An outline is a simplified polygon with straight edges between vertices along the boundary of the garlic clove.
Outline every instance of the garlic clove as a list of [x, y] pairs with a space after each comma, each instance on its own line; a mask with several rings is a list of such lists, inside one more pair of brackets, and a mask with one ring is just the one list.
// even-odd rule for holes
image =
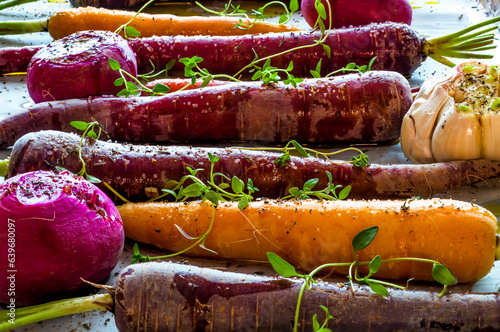
[[480, 121], [480, 115], [474, 112], [472, 108], [468, 107], [458, 106], [453, 102], [449, 102], [443, 109], [432, 136], [432, 152], [437, 162], [444, 162], [456, 160], [469, 160], [481, 158], [482, 144], [482, 129]]
[[405, 156], [413, 163], [431, 163], [436, 161], [432, 154], [431, 141], [435, 124], [443, 106], [447, 103], [453, 102], [453, 98], [449, 96], [448, 92], [440, 86], [449, 79], [439, 79], [435, 77], [429, 77], [424, 83], [421, 88], [408, 112], [403, 119], [401, 134], [401, 147]]
[[482, 145], [483, 149], [482, 158], [496, 161], [500, 160], [500, 113], [497, 111], [487, 111], [482, 114], [481, 118], [481, 122], [483, 127], [482, 138]]

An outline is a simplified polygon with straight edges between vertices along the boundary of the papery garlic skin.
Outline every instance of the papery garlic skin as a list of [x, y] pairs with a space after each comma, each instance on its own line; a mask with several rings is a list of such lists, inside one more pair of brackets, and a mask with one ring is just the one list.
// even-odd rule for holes
[[413, 163], [430, 163], [435, 162], [431, 146], [434, 127], [441, 110], [447, 104], [454, 103], [453, 99], [441, 85], [449, 79], [441, 80], [434, 77], [430, 77], [424, 82], [411, 107], [403, 119], [401, 134], [401, 147], [406, 157]]
[[455, 160], [466, 160], [481, 159], [500, 160], [500, 99], [499, 95], [500, 75], [500, 69], [495, 66], [491, 66], [475, 61], [470, 61], [457, 66], [447, 78], [441, 80], [431, 76], [425, 81], [416, 97], [414, 102], [404, 119], [401, 134], [401, 147], [406, 157], [414, 163], [424, 163], [443, 162]]
[[482, 121], [483, 131], [482, 140], [483, 152], [481, 157], [485, 159], [494, 160], [500, 160], [500, 111], [490, 111], [482, 115]]
[[461, 111], [457, 111], [455, 102], [447, 103], [448, 108], [443, 108], [432, 135], [432, 152], [436, 162], [446, 162], [456, 160], [469, 160], [481, 158], [482, 137], [482, 133], [479, 114], [473, 112]]

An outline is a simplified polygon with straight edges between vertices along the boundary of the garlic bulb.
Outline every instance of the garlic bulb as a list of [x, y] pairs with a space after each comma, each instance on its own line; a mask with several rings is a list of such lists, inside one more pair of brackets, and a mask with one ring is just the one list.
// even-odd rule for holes
[[401, 135], [401, 145], [403, 152], [408, 159], [415, 163], [425, 163], [479, 159], [500, 160], [500, 67], [489, 65], [475, 61], [470, 61], [457, 66], [448, 77], [441, 79], [430, 77], [425, 81], [403, 121]]

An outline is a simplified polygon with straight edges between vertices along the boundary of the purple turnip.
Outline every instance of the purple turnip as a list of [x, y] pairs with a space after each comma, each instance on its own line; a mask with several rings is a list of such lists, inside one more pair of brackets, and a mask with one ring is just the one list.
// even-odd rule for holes
[[65, 172], [36, 171], [15, 176], [0, 184], [0, 290], [0, 302], [8, 304], [14, 299], [16, 306], [32, 305], [43, 302], [55, 295], [80, 290], [87, 285], [80, 278], [93, 282], [99, 282], [106, 278], [116, 265], [123, 251], [124, 235], [122, 220], [114, 204], [101, 190], [81, 177]]
[[[330, 9], [331, 17], [331, 28], [338, 28], [350, 26], [356, 26], [388, 21], [402, 23], [411, 24], [412, 18], [412, 9], [409, 0], [330, 0], [321, 0], [321, 4], [324, 6], [326, 14]], [[301, 5], [301, 12], [307, 22], [311, 27], [315, 27], [318, 17], [318, 11], [315, 4], [317, 0], [302, 0]], [[330, 25], [329, 16], [327, 13], [326, 18], [322, 21], [327, 29]]]
[[114, 33], [103, 31], [83, 31], [71, 35], [65, 38], [58, 40], [39, 50], [30, 61], [27, 71], [27, 85], [30, 96], [36, 103], [40, 102], [91, 96], [115, 95], [123, 88], [114, 85], [114, 81], [121, 76], [110, 67], [109, 59], [116, 60], [122, 68], [133, 76], [137, 76], [137, 63], [133, 52], [126, 40]]

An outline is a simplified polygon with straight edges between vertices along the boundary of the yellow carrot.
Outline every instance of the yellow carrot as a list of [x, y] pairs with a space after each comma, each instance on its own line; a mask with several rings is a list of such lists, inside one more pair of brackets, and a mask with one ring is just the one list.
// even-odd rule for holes
[[[250, 29], [246, 30], [235, 28], [241, 18], [233, 17], [211, 16], [179, 16], [167, 14], [148, 14], [140, 13], [129, 25], [138, 30], [143, 38], [158, 35], [233, 35], [252, 34], [272, 32], [299, 31], [299, 29], [289, 25], [276, 25], [265, 22], [256, 22]], [[67, 9], [59, 11], [50, 17], [48, 27], [50, 35], [55, 39], [62, 38], [78, 31], [89, 30], [103, 30], [114, 31], [131, 20], [135, 14], [133, 11], [114, 10], [90, 7], [80, 7]], [[250, 23], [245, 18], [242, 23]]]
[[[213, 227], [207, 237], [205, 246], [218, 254], [213, 254], [199, 247], [190, 250], [185, 254], [198, 256], [265, 261], [267, 252], [274, 252], [298, 268], [309, 271], [322, 264], [353, 261], [352, 239], [359, 231], [372, 226], [378, 226], [379, 230], [374, 240], [367, 248], [357, 252], [358, 261], [368, 261], [378, 254], [383, 260], [400, 257], [413, 257], [436, 260], [446, 265], [461, 283], [473, 282], [483, 277], [491, 270], [495, 257], [495, 235], [497, 227], [496, 218], [487, 210], [473, 204], [454, 200], [428, 200], [398, 201], [394, 200], [378, 201], [289, 201], [285, 202], [269, 201], [252, 202], [244, 211], [240, 211], [236, 203], [221, 203], [215, 211]], [[206, 232], [211, 222], [212, 210], [210, 203], [159, 203], [128, 203], [118, 208], [123, 219], [126, 235], [133, 240], [174, 252], [181, 251], [194, 242], [177, 230], [176, 225], [193, 238]], [[431, 280], [432, 264], [412, 261], [399, 261], [382, 264], [377, 276], [381, 278]], [[347, 273], [347, 269], [338, 269], [337, 272]]]

